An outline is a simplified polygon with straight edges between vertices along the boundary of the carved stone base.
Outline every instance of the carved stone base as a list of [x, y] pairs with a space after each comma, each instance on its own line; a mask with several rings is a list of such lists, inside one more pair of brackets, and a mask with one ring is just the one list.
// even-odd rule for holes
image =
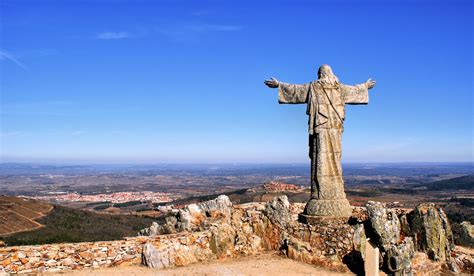
[[306, 205], [305, 209], [303, 214], [308, 217], [308, 216], [315, 217], [324, 217], [329, 218], [327, 217], [338, 218], [349, 218], [352, 214], [352, 209], [347, 199], [342, 199], [323, 200], [319, 199], [310, 199]]
[[342, 221], [347, 222], [348, 219], [344, 217], [337, 217], [319, 216], [315, 216], [307, 215], [303, 213], [299, 213], [301, 214], [298, 214], [298, 221], [305, 224], [314, 225], [331, 225], [336, 221]]

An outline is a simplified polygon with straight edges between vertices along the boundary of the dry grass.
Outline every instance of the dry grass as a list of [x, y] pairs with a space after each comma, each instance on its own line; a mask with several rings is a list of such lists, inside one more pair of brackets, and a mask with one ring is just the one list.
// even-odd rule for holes
[[54, 208], [52, 205], [34, 200], [30, 199], [0, 195], [0, 236], [6, 236], [21, 232], [35, 230], [44, 226], [34, 220], [42, 217]]

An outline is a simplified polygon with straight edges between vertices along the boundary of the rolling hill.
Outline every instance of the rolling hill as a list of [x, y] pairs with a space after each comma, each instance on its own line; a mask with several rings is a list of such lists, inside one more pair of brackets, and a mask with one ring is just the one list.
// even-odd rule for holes
[[444, 180], [428, 183], [421, 185], [416, 185], [419, 187], [426, 187], [426, 189], [431, 191], [448, 190], [474, 190], [474, 175], [465, 175], [467, 176], [463, 176]]
[[52, 205], [42, 202], [36, 200], [19, 197], [0, 195], [0, 236], [11, 235], [20, 232], [28, 231], [40, 228], [44, 226], [36, 221], [36, 220], [44, 216], [53, 209]]

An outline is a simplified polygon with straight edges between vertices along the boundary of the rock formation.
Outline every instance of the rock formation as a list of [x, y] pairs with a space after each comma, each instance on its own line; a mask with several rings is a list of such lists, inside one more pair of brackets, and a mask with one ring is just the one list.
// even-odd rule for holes
[[[453, 267], [456, 263], [449, 259], [449, 255], [452, 237], [449, 224], [442, 210], [434, 205], [420, 205], [408, 214], [405, 210], [388, 209], [385, 204], [377, 202], [369, 202], [366, 208], [354, 208], [352, 217], [349, 221], [342, 219], [321, 220], [318, 224], [309, 225], [298, 222], [296, 218], [303, 208], [303, 204], [290, 204], [286, 196], [275, 197], [264, 205], [259, 203], [250, 203], [231, 207], [226, 196], [221, 196], [218, 200], [220, 208], [210, 208], [217, 216], [205, 215], [204, 222], [200, 219], [203, 215], [204, 206], [217, 206], [215, 200], [197, 205], [190, 205], [177, 213], [187, 213], [185, 221], [196, 222], [189, 225], [200, 225], [199, 231], [208, 231], [209, 250], [216, 259], [237, 254], [251, 255], [263, 250], [279, 250], [292, 259], [308, 263], [321, 265], [344, 272], [348, 268], [357, 273], [363, 273], [363, 264], [365, 253], [365, 241], [368, 237], [381, 251], [381, 267], [388, 273], [399, 275], [411, 275], [413, 268], [412, 264], [416, 250], [427, 253], [432, 260], [446, 262], [446, 267], [456, 270], [458, 266]], [[178, 224], [182, 223], [183, 217], [177, 216]], [[436, 244], [435, 237], [439, 237], [441, 241]], [[187, 227], [188, 231], [194, 227]], [[153, 225], [150, 229], [157, 228]], [[438, 256], [444, 256], [443, 260]], [[461, 258], [464, 262], [467, 258]]]
[[185, 208], [177, 210], [172, 210], [165, 218], [165, 223], [161, 225], [155, 222], [148, 228], [143, 229], [138, 233], [139, 235], [154, 236], [164, 234], [171, 234], [183, 231], [199, 231], [207, 228], [212, 221], [221, 218], [229, 218], [231, 213], [232, 204], [228, 197], [224, 195], [222, 195], [213, 200], [200, 203], [187, 205]]
[[474, 247], [474, 225], [467, 221], [465, 221], [460, 224], [460, 230], [459, 237], [457, 241], [457, 244], [470, 247]]
[[275, 197], [267, 203], [265, 208], [264, 213], [272, 222], [281, 226], [284, 227], [288, 224], [291, 218], [290, 209], [290, 204], [286, 195]]
[[401, 275], [409, 275], [411, 272], [411, 262], [414, 256], [415, 252], [413, 241], [411, 237], [406, 237], [401, 241], [401, 224], [395, 209], [388, 209], [384, 203], [369, 201], [367, 205], [367, 210], [369, 218], [369, 221], [367, 229], [367, 234], [375, 244], [379, 247], [385, 269], [389, 272]]
[[[382, 270], [393, 275], [406, 275], [439, 271], [443, 268], [459, 272], [474, 272], [474, 251], [459, 247], [452, 248], [438, 245], [449, 244], [450, 236], [448, 221], [444, 220], [442, 210], [435, 206], [423, 205], [410, 212], [387, 209], [383, 204], [372, 202], [365, 208], [353, 207], [351, 219], [327, 219], [313, 225], [301, 223], [297, 220], [305, 205], [297, 203], [290, 204], [285, 196], [276, 197], [266, 203], [250, 203], [233, 206], [225, 195], [214, 200], [198, 204], [191, 204], [182, 209], [171, 211], [162, 223], [155, 223], [149, 228], [140, 232], [144, 235], [119, 241], [32, 246], [6, 247], [0, 248], [0, 272], [14, 273], [18, 272], [25, 273], [50, 272], [76, 269], [131, 265], [142, 263], [157, 269], [187, 265], [193, 263], [245, 255], [255, 255], [263, 251], [278, 251], [292, 259], [342, 272], [364, 273], [365, 242], [367, 238], [376, 242], [382, 257]], [[434, 242], [434, 233], [443, 240], [446, 236], [446, 242]], [[426, 252], [433, 258], [438, 255], [437, 262], [429, 260], [428, 255], [421, 252]], [[444, 254], [446, 261], [439, 258]], [[175, 232], [171, 234], [161, 233]]]
[[410, 229], [409, 234], [413, 237], [416, 249], [419, 251], [427, 253], [430, 258], [435, 261], [445, 261], [449, 259], [450, 253], [454, 246], [453, 236], [449, 222], [443, 210], [434, 204], [420, 204], [411, 212], [407, 215]]
[[373, 233], [374, 241], [383, 251], [387, 251], [391, 246], [399, 243], [400, 239], [400, 221], [396, 213], [393, 209], [387, 209], [385, 205], [381, 203], [377, 202], [369, 201], [367, 205], [366, 205], [370, 223], [371, 233]]

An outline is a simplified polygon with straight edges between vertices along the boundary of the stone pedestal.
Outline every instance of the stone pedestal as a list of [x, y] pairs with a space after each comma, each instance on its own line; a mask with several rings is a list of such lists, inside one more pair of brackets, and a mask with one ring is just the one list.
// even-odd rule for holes
[[303, 213], [299, 215], [299, 220], [304, 223], [311, 224], [315, 223], [322, 218], [328, 219], [329, 218], [349, 218], [352, 214], [352, 209], [347, 199], [332, 199], [328, 200], [322, 199], [313, 199], [308, 200]]

